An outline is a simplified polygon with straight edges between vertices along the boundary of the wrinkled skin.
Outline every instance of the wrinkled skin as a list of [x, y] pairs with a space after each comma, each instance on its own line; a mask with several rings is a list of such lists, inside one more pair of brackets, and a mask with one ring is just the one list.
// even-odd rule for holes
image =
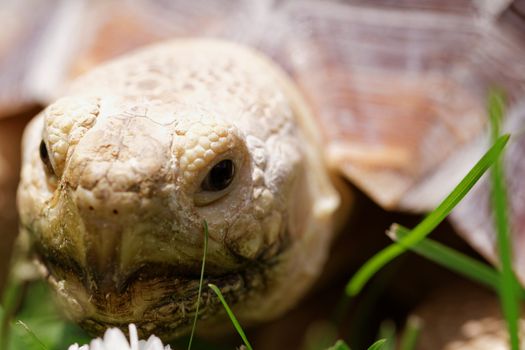
[[[311, 125], [311, 117], [296, 89], [273, 64], [248, 49], [217, 41], [189, 40], [172, 42], [149, 48], [101, 67], [76, 81], [66, 94], [34, 119], [25, 132], [22, 177], [17, 197], [23, 235], [30, 239], [33, 256], [70, 316], [90, 332], [101, 333], [108, 325], [124, 328], [133, 321], [142, 333], [171, 338], [187, 331], [195, 311], [204, 238], [203, 222], [209, 225], [209, 245], [206, 260], [205, 283], [217, 283], [243, 323], [249, 323], [276, 317], [294, 305], [314, 281], [323, 264], [332, 235], [333, 215], [340, 199], [330, 184]], [[230, 184], [221, 190], [208, 190], [204, 184], [214, 166], [224, 160], [232, 160], [234, 173]], [[217, 325], [224, 315], [216, 297], [205, 287], [199, 318]]]

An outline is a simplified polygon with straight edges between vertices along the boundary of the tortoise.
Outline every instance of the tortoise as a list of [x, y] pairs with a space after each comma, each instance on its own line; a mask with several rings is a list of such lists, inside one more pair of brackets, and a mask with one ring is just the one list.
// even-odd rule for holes
[[[212, 22], [213, 35], [230, 40], [180, 39], [152, 46], [101, 66], [79, 78], [29, 125], [24, 137], [23, 167], [18, 197], [22, 236], [29, 237], [37, 262], [74, 320], [95, 334], [110, 326], [127, 327], [127, 323], [136, 323], [140, 331], [168, 338], [187, 332], [194, 312], [203, 242], [203, 221], [210, 226], [206, 281], [218, 284], [240, 318], [249, 323], [275, 318], [295, 304], [315, 280], [322, 267], [339, 218], [346, 215], [336, 174], [343, 174], [385, 208], [422, 212], [437, 204], [476, 159], [486, 145], [484, 100], [487, 89], [495, 83], [508, 90], [512, 108], [508, 125], [521, 125], [524, 76], [520, 38], [520, 3], [473, 3], [402, 2], [394, 7], [380, 0], [371, 3], [263, 2], [250, 16], [198, 17], [206, 2], [185, 8], [193, 20], [185, 31], [200, 34], [194, 23]], [[467, 211], [480, 202], [474, 198], [452, 216], [466, 238], [490, 259], [495, 257], [490, 231], [480, 237], [475, 226], [485, 216], [472, 214], [474, 224], [465, 221], [461, 210]], [[220, 327], [218, 301], [205, 293], [200, 318], [211, 326]], [[57, 76], [42, 75], [49, 67], [37, 67], [32, 90], [38, 96], [55, 95], [56, 87], [45, 90], [46, 82], [58, 82]], [[515, 151], [512, 164], [520, 164], [519, 151]], [[519, 243], [519, 207], [515, 215]], [[63, 76], [70, 74], [68, 66], [61, 67]], [[233, 1], [231, 9], [247, 4]]]

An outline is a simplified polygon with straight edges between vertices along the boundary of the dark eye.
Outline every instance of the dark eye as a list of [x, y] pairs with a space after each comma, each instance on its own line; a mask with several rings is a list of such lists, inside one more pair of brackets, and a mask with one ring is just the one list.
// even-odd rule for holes
[[234, 164], [232, 160], [227, 159], [221, 161], [214, 166], [207, 175], [203, 181], [201, 185], [201, 189], [205, 191], [220, 191], [228, 187], [232, 181], [234, 177], [235, 173], [235, 168]]
[[54, 170], [52, 166], [46, 144], [45, 144], [44, 140], [42, 140], [39, 147], [39, 151], [40, 157], [42, 161], [46, 167], [46, 169], [50, 174], [54, 174]]

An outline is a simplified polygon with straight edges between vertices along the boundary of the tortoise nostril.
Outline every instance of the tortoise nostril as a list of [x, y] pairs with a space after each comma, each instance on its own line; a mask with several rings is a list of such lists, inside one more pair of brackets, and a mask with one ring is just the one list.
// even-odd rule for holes
[[118, 214], [118, 210], [117, 209], [113, 209], [113, 214], [117, 215]]
[[50, 174], [55, 175], [55, 172], [51, 163], [48, 150], [44, 140], [42, 140], [39, 146], [39, 153], [40, 157], [46, 168], [46, 171]]

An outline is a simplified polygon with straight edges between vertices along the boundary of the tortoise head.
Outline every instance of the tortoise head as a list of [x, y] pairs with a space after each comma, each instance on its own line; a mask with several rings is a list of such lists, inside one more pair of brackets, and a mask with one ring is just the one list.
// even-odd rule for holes
[[[25, 135], [25, 160], [19, 198], [22, 227], [31, 237], [36, 258], [71, 316], [91, 332], [100, 333], [108, 326], [127, 327], [127, 323], [135, 323], [143, 334], [152, 333], [168, 338], [186, 332], [195, 314], [205, 236], [203, 222], [210, 226], [204, 283], [216, 283], [242, 319], [253, 321], [274, 317], [294, 304], [320, 269], [329, 239], [330, 219], [336, 200], [320, 214], [312, 188], [320, 188], [314, 182], [327, 174], [309, 174], [308, 167], [317, 155], [305, 154], [307, 140], [298, 128], [296, 110], [271, 65], [249, 51], [224, 43], [212, 43], [213, 59], [201, 60], [198, 69], [191, 66], [204, 44], [177, 42], [118, 61], [88, 75], [71, 94], [48, 107], [31, 125]], [[135, 72], [136, 67], [158, 67], [149, 61], [163, 56], [179, 57], [180, 70], [175, 74], [174, 63], [164, 66], [163, 78], [174, 78], [162, 85], [151, 68]], [[217, 299], [205, 287], [199, 316], [213, 324], [221, 310]], [[196, 75], [184, 85], [175, 85], [176, 78], [193, 68]], [[225, 89], [232, 95], [222, 101], [213, 98]], [[125, 72], [122, 78], [108, 78], [114, 69]], [[255, 63], [245, 64], [246, 58], [255, 58]], [[270, 72], [269, 76], [261, 76], [260, 70]]]

